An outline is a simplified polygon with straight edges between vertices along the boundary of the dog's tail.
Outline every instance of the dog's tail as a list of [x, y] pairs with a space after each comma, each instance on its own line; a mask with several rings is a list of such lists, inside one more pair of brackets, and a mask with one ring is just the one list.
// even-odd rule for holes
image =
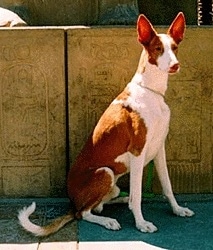
[[75, 219], [75, 218], [74, 214], [70, 213], [71, 214], [64, 215], [55, 219], [53, 222], [48, 225], [44, 226], [39, 226], [35, 224], [30, 221], [29, 216], [35, 211], [36, 207], [36, 203], [34, 202], [28, 207], [24, 207], [20, 212], [19, 210], [18, 218], [21, 225], [26, 231], [30, 232], [36, 236], [47, 236], [58, 231], [61, 228], [67, 223]]

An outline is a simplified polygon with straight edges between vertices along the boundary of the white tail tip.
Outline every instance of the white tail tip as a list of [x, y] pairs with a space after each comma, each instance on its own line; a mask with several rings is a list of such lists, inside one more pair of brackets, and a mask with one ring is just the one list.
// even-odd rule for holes
[[28, 231], [37, 236], [42, 236], [44, 231], [40, 226], [34, 224], [29, 220], [29, 216], [35, 211], [36, 207], [36, 203], [34, 202], [28, 207], [24, 207], [23, 209], [19, 211], [18, 218], [21, 225], [26, 231]]

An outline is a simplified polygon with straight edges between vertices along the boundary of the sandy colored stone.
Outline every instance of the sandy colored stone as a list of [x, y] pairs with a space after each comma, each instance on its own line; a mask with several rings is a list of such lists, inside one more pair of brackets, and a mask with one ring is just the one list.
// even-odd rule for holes
[[65, 154], [65, 94], [64, 71], [64, 31], [59, 29], [58, 30], [38, 29], [22, 29], [18, 30], [0, 30], [1, 39], [0, 44], [1, 56], [0, 58], [1, 76], [0, 89], [1, 89], [0, 104], [0, 195], [20, 197], [21, 196], [38, 196], [61, 195], [65, 188], [65, 171], [66, 167]]
[[186, 34], [185, 38], [179, 50], [179, 55], [181, 66], [180, 74], [170, 77], [170, 85], [167, 94], [167, 100], [172, 110], [170, 132], [167, 141], [167, 159], [170, 173], [172, 180], [174, 191], [182, 193], [192, 193], [213, 192], [213, 187], [212, 176], [213, 171], [212, 158], [213, 154], [212, 150], [213, 136], [212, 124], [213, 86], [213, 73], [212, 69], [213, 61], [213, 51], [212, 42], [213, 28], [188, 28]]

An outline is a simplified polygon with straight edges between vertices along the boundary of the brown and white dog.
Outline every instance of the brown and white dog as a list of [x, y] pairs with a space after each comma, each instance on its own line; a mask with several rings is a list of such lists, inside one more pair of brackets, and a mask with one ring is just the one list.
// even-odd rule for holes
[[[141, 211], [142, 181], [143, 168], [153, 159], [163, 190], [164, 194], [168, 199], [175, 214], [179, 216], [193, 216], [193, 211], [178, 205], [173, 194], [167, 168], [165, 152], [165, 140], [169, 129], [170, 111], [164, 100], [164, 95], [167, 88], [168, 75], [178, 72], [180, 67], [176, 56], [178, 48], [178, 44], [182, 41], [185, 28], [185, 19], [183, 13], [180, 12], [174, 20], [168, 30], [167, 34], [158, 34], [149, 21], [143, 14], [139, 16], [137, 24], [138, 38], [140, 43], [144, 46], [137, 71], [133, 78], [123, 91], [114, 100], [106, 110], [98, 122], [92, 134], [73, 165], [70, 169], [68, 177], [68, 194], [71, 202], [74, 206], [75, 211], [70, 214], [57, 218], [53, 223], [47, 226], [41, 227], [32, 223], [28, 218], [35, 211], [35, 203], [21, 211], [18, 216], [21, 225], [28, 231], [38, 236], [44, 236], [55, 232], [65, 224], [75, 218], [81, 218], [87, 221], [101, 225], [112, 230], [118, 230], [121, 228], [119, 223], [114, 219], [93, 214], [92, 211], [101, 212], [105, 203], [125, 202], [129, 201], [129, 207], [132, 211], [135, 219], [137, 229], [143, 232], [147, 232], [151, 233], [156, 231], [157, 227], [144, 219]], [[118, 178], [130, 171], [130, 193], [129, 198], [118, 198], [120, 190], [116, 184]]]

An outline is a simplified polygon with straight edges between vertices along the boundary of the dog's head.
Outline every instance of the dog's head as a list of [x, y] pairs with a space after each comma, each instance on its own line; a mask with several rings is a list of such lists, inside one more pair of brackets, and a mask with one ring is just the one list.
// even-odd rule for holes
[[137, 23], [138, 39], [140, 43], [144, 46], [148, 53], [148, 59], [149, 63], [156, 65], [160, 70], [165, 71], [172, 74], [178, 72], [180, 67], [176, 56], [178, 49], [178, 45], [182, 40], [184, 35], [185, 25], [185, 19], [184, 15], [181, 11], [176, 17], [169, 28], [167, 34], [158, 34], [155, 30], [150, 22], [143, 14], [139, 16]]

